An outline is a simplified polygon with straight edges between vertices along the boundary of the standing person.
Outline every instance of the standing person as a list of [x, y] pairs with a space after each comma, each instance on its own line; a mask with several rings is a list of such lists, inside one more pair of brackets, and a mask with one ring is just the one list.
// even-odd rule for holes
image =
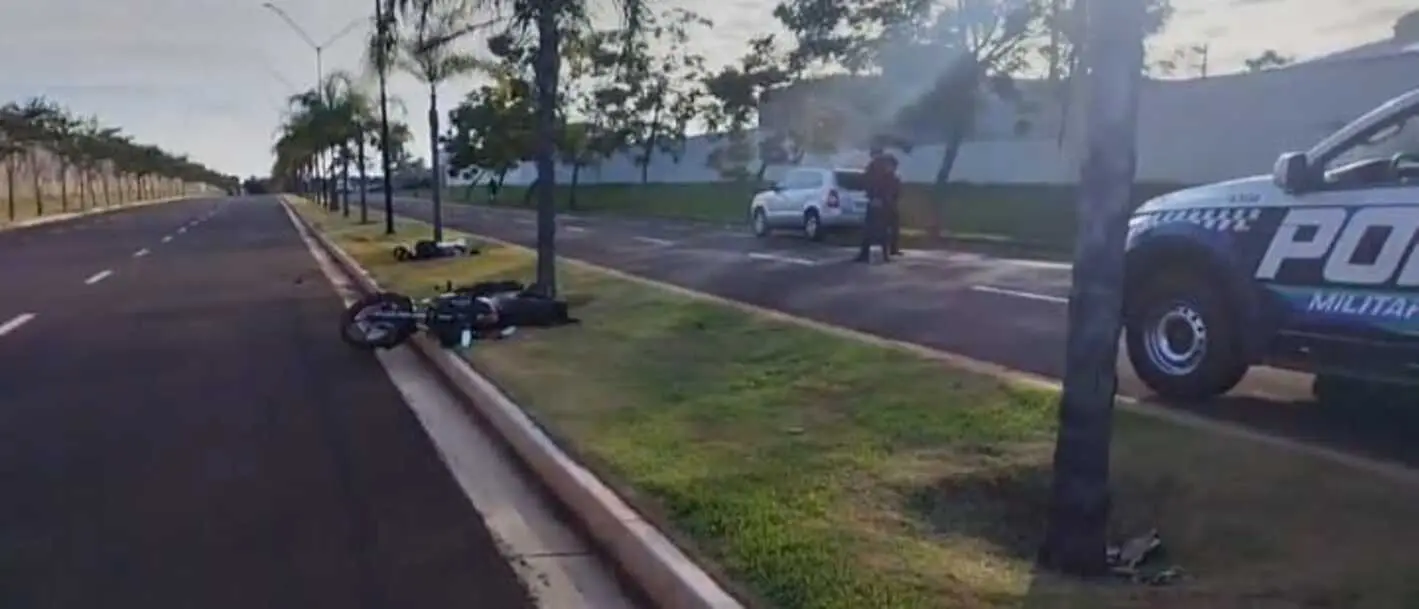
[[867, 264], [870, 260], [870, 249], [873, 244], [881, 246], [884, 262], [890, 262], [890, 256], [887, 234], [889, 228], [887, 203], [894, 189], [896, 159], [884, 152], [882, 143], [875, 139], [870, 148], [871, 159], [864, 170], [868, 202], [858, 256], [853, 261]]
[[884, 187], [885, 235], [886, 247], [891, 256], [901, 256], [900, 241], [900, 216], [899, 201], [902, 189], [902, 184], [898, 171], [898, 161], [894, 155], [884, 155], [887, 160], [887, 173], [884, 177]]

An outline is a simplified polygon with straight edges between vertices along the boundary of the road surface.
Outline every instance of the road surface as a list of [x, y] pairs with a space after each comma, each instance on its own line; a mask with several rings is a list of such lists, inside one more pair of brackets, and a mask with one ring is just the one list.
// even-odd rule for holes
[[[918, 251], [888, 264], [859, 265], [849, 262], [856, 249], [812, 243], [789, 235], [756, 240], [746, 229], [667, 220], [570, 214], [559, 218], [558, 250], [565, 255], [680, 286], [898, 340], [908, 341], [1056, 379], [1063, 374], [1070, 268], [1066, 263], [1004, 258], [964, 252]], [[1411, 441], [1419, 427], [1322, 408], [1310, 397], [1311, 376], [1259, 366], [1228, 397], [1184, 408], [1197, 413], [1362, 454], [1419, 465], [1419, 445]], [[454, 204], [445, 207], [448, 226], [531, 246], [535, 244], [535, 218], [530, 211]], [[1150, 395], [1121, 356], [1120, 392], [1144, 399]], [[430, 204], [422, 199], [396, 197], [396, 212], [418, 219], [430, 219]]]
[[514, 609], [531, 606], [521, 584], [375, 357], [351, 350], [336, 339], [334, 324], [342, 305], [274, 197], [177, 202], [0, 234], [0, 515], [0, 607], [390, 608], [490, 607]]

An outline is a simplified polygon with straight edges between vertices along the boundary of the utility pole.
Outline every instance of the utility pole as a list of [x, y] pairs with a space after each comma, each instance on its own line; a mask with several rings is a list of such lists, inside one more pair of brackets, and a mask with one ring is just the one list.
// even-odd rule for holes
[[1124, 269], [1123, 258], [1136, 162], [1136, 121], [1143, 57], [1144, 5], [1136, 0], [1082, 0], [1085, 30], [1084, 59], [1075, 78], [1085, 78], [1086, 152], [1081, 169], [1078, 206], [1078, 227], [1069, 306], [1065, 370], [1048, 527], [1038, 560], [1043, 567], [1068, 574], [1089, 577], [1107, 573], [1106, 532], [1110, 509], [1109, 466], [1114, 401], [1117, 385], [1117, 348], [1122, 314]]

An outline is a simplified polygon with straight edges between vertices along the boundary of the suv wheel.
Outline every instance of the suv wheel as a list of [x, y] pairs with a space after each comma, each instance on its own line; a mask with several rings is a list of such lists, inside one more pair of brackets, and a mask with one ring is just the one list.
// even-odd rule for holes
[[1131, 364], [1142, 381], [1162, 398], [1177, 401], [1195, 401], [1208, 399], [1228, 392], [1242, 379], [1248, 368], [1242, 352], [1238, 328], [1219, 289], [1211, 283], [1192, 275], [1166, 275], [1148, 282], [1131, 295], [1125, 322], [1127, 350]]
[[762, 208], [755, 208], [752, 214], [751, 223], [753, 234], [758, 237], [766, 237], [769, 233], [769, 229], [766, 214]]
[[812, 241], [819, 241], [823, 238], [821, 222], [818, 212], [810, 209], [804, 214], [803, 225], [804, 236]]

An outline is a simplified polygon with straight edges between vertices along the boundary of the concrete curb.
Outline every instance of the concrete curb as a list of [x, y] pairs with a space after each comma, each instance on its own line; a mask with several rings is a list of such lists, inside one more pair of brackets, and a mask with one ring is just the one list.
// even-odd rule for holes
[[25, 220], [10, 224], [0, 224], [0, 232], [40, 227], [71, 220], [121, 211], [187, 199], [202, 198], [198, 195], [182, 195], [182, 196], [154, 199], [91, 209], [80, 212], [69, 212], [38, 217]]
[[[730, 307], [762, 317], [806, 327], [853, 340], [901, 350], [965, 371], [992, 377], [1017, 386], [1050, 391], [1062, 391], [1061, 380], [1013, 369], [997, 364], [916, 344], [837, 326], [635, 275], [566, 256], [558, 256], [559, 261], [620, 279], [639, 283], [688, 297]], [[1419, 486], [1419, 470], [1395, 462], [1362, 456], [1252, 429], [1241, 425], [1213, 419], [1119, 394], [1116, 399], [1117, 408], [1142, 416], [1180, 426], [1241, 440], [1258, 443], [1269, 447], [1339, 465], [1377, 476], [1398, 484]], [[480, 240], [526, 251], [531, 251], [522, 245], [475, 232], [459, 230]]]
[[[412, 338], [412, 347], [461, 392], [470, 406], [484, 418], [562, 504], [567, 507], [600, 546], [639, 587], [644, 594], [658, 606], [677, 609], [740, 609], [744, 606], [660, 532], [582, 465], [571, 458], [516, 404], [463, 359], [422, 335]], [[291, 209], [300, 226], [365, 293], [381, 291], [380, 285], [351, 256], [308, 223], [296, 210]], [[292, 204], [282, 196], [281, 203], [289, 208]]]

